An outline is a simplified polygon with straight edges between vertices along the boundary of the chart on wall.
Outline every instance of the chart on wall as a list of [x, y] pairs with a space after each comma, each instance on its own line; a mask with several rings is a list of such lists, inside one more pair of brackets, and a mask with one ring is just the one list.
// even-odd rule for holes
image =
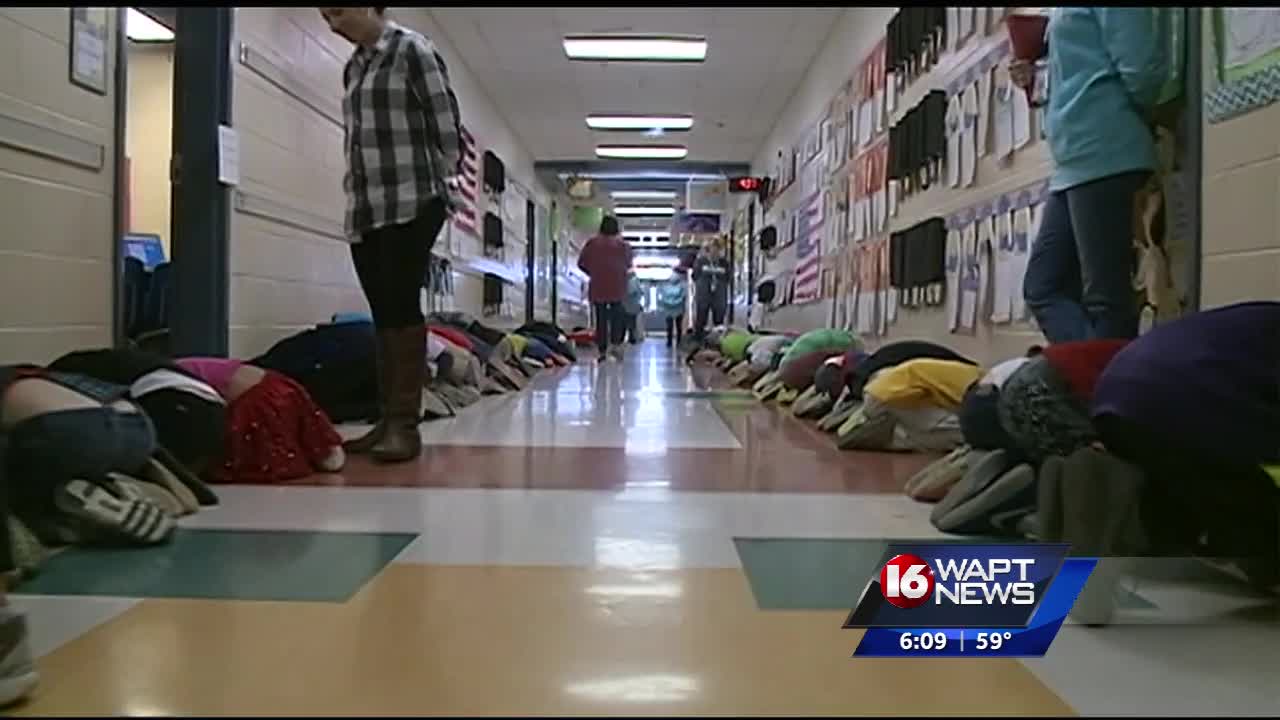
[[478, 202], [480, 197], [479, 156], [476, 140], [466, 127], [462, 125], [460, 134], [461, 148], [461, 166], [458, 178], [457, 198], [458, 202], [452, 217], [454, 227], [474, 237], [479, 237], [478, 226]]

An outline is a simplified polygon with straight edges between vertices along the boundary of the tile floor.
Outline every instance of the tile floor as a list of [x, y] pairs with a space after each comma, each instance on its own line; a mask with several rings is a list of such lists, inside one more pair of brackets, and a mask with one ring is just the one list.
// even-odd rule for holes
[[[525, 393], [485, 399], [456, 418], [423, 426], [431, 450], [418, 462], [390, 469], [354, 462], [340, 476], [318, 476], [291, 487], [220, 487], [221, 506], [188, 519], [175, 547], [138, 552], [129, 567], [70, 558], [14, 601], [29, 612], [44, 680], [37, 696], [17, 714], [708, 714], [1275, 714], [1280, 708], [1280, 631], [1274, 604], [1207, 577], [1145, 578], [1134, 587], [1146, 602], [1125, 607], [1120, 624], [1103, 628], [1065, 627], [1046, 659], [1036, 660], [850, 660], [858, 634], [839, 629], [847, 610], [822, 609], [845, 586], [828, 576], [847, 571], [849, 547], [892, 538], [938, 538], [924, 507], [900, 495], [901, 483], [927, 458], [839, 452], [812, 429], [769, 408], [703, 392], [704, 384], [651, 339], [622, 366], [585, 364], [539, 377]], [[785, 550], [757, 551], [788, 539]]]

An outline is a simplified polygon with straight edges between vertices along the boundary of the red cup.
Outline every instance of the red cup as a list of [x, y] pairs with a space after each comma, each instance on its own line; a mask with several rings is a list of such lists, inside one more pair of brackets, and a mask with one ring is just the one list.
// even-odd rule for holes
[[1047, 30], [1048, 18], [1043, 15], [1014, 14], [1005, 18], [1013, 55], [1017, 60], [1034, 61], [1044, 56], [1047, 48], [1045, 35]]

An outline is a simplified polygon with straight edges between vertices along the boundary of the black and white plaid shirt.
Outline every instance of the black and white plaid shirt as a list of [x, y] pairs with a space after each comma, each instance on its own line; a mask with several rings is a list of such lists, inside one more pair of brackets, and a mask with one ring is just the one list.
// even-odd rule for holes
[[344, 227], [349, 238], [358, 242], [362, 234], [378, 228], [412, 221], [430, 198], [449, 197], [445, 179], [456, 172], [459, 155], [459, 127], [456, 100], [450, 88], [444, 64], [429, 40], [420, 34], [389, 21], [379, 40], [371, 49], [359, 45], [344, 68], [344, 148], [348, 163], [343, 185], [348, 200]]

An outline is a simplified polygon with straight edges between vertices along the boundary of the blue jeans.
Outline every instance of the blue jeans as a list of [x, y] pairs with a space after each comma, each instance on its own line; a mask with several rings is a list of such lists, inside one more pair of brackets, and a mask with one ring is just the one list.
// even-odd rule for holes
[[14, 512], [23, 518], [36, 535], [43, 538], [57, 536], [50, 529], [59, 514], [54, 505], [54, 489], [70, 479], [100, 480], [110, 472], [133, 473], [143, 466], [156, 451], [155, 430], [148, 416], [141, 411], [120, 412], [110, 406], [56, 411], [34, 416], [20, 422], [8, 431], [4, 471], [9, 501]]
[[1139, 314], [1132, 279], [1135, 263], [1132, 241], [1135, 196], [1150, 174], [1144, 170], [1116, 175], [1053, 193], [1046, 200], [1038, 233], [1030, 253], [1024, 284], [1024, 298], [1044, 334], [1051, 343], [1086, 340], [1137, 337]]

